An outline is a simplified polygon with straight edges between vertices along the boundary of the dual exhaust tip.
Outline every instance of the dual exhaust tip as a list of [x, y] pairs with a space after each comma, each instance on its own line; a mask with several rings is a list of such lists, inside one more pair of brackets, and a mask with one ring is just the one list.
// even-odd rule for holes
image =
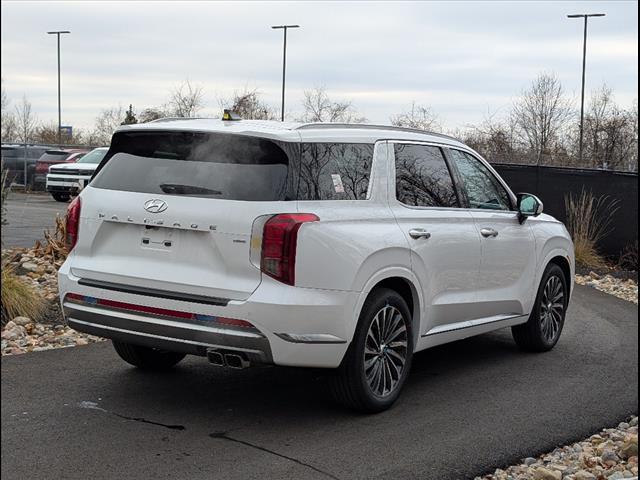
[[228, 367], [234, 369], [244, 369], [250, 367], [250, 362], [244, 353], [236, 352], [228, 352], [217, 350], [207, 350], [207, 357], [209, 362], [217, 366]]

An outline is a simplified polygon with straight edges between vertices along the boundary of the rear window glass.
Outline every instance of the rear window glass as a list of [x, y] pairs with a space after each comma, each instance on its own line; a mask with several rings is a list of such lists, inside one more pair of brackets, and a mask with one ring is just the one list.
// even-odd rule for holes
[[46, 151], [39, 159], [39, 161], [44, 162], [62, 162], [71, 154], [68, 152]]
[[300, 173], [298, 196], [298, 200], [363, 200], [367, 198], [374, 147], [370, 144], [316, 143], [308, 143], [301, 146]]
[[19, 156], [19, 153], [17, 149], [13, 148], [4, 148], [4, 146], [1, 150], [1, 154], [3, 158], [14, 158]]
[[183, 132], [121, 132], [114, 135], [109, 153], [102, 162], [92, 183], [92, 187], [146, 193], [192, 196], [221, 199], [259, 201], [292, 200], [293, 185], [289, 159], [296, 157], [296, 145], [248, 136], [211, 133]]

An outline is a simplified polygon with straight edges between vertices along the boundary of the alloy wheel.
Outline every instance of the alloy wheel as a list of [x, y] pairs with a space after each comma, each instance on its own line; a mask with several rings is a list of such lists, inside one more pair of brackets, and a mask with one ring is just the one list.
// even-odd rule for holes
[[403, 374], [407, 358], [408, 348], [408, 337], [406, 320], [397, 308], [387, 305], [378, 311], [370, 325], [365, 341], [364, 356], [364, 369], [366, 380], [372, 392], [379, 397], [386, 397], [395, 391]]
[[549, 278], [544, 288], [540, 306], [540, 312], [541, 332], [546, 341], [550, 343], [554, 341], [559, 334], [561, 328], [565, 306], [565, 296], [563, 283], [560, 278], [554, 275]]

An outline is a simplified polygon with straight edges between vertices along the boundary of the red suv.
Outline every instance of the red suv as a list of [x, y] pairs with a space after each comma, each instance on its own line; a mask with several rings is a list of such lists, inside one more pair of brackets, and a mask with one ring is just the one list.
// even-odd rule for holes
[[74, 163], [87, 153], [90, 151], [86, 149], [66, 148], [48, 150], [38, 159], [35, 166], [34, 185], [37, 189], [44, 188], [46, 181], [46, 176], [51, 165], [63, 163]]

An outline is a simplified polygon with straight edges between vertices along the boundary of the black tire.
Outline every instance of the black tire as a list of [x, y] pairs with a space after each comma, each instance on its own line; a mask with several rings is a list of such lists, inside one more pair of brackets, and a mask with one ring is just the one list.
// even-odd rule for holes
[[[564, 272], [557, 264], [552, 263], [547, 266], [540, 283], [533, 309], [527, 323], [512, 327], [512, 334], [515, 341], [519, 348], [525, 351], [534, 352], [545, 352], [551, 350], [557, 343], [563, 330], [568, 303], [569, 294], [569, 290]], [[543, 304], [543, 298], [545, 298], [545, 289], [552, 282], [556, 282], [562, 288], [562, 299], [556, 302], [562, 305], [561, 311], [556, 309], [557, 314], [554, 321], [557, 325], [553, 328], [555, 333], [551, 335], [550, 330], [545, 327], [545, 312], [549, 310], [548, 302], [546, 308]]]
[[[401, 391], [410, 370], [413, 351], [413, 342], [411, 314], [405, 301], [396, 291], [384, 288], [380, 288], [371, 292], [362, 309], [354, 337], [340, 366], [329, 379], [331, 393], [338, 402], [349, 408], [366, 413], [377, 413], [390, 408], [397, 399]], [[368, 338], [369, 330], [378, 314], [388, 307], [392, 307], [389, 321], [391, 326], [397, 320], [396, 312], [400, 314], [406, 331], [397, 338], [403, 341], [393, 343], [403, 343], [406, 339], [406, 347], [390, 347], [390, 349], [400, 348], [399, 352], [405, 351], [405, 359], [398, 376], [394, 379], [390, 367], [388, 371], [390, 385], [396, 382], [387, 394], [380, 395], [375, 393], [365, 374], [365, 345], [369, 345], [370, 352], [372, 338]], [[384, 366], [373, 365], [372, 361], [382, 365], [392, 360], [392, 356], [381, 352], [388, 347], [381, 347], [378, 360], [368, 352], [369, 358], [368, 362], [372, 365], [370, 372], [374, 373], [371, 378], [376, 377], [374, 370], [378, 367], [378, 372], [384, 371]], [[394, 328], [397, 333], [402, 328], [390, 326], [390, 330]], [[398, 359], [394, 365], [398, 366]], [[384, 381], [388, 380], [385, 375]]]
[[165, 351], [137, 345], [135, 345], [114, 340], [112, 343], [116, 351], [121, 358], [132, 365], [145, 370], [161, 371], [170, 369], [183, 359], [187, 355], [181, 353]]
[[51, 193], [51, 194], [54, 199], [55, 200], [59, 202], [68, 202], [70, 198], [70, 195], [65, 193]]

